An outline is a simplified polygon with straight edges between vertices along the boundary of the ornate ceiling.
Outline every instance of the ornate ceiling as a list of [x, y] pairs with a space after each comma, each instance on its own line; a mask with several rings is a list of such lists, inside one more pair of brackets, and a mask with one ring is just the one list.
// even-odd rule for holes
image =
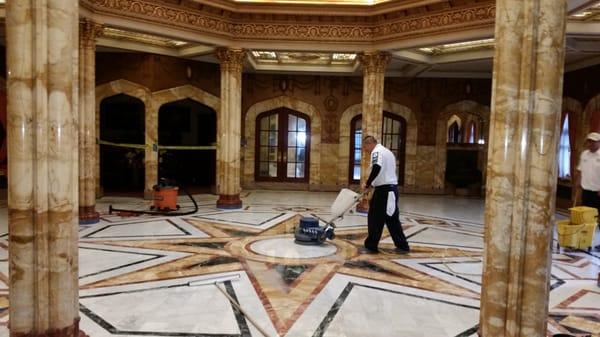
[[[363, 51], [382, 50], [390, 52], [393, 57], [388, 69], [388, 76], [491, 77], [492, 60], [494, 52], [493, 34], [494, 30], [495, 0], [80, 0], [81, 15], [104, 25], [104, 33], [98, 40], [99, 51], [130, 51], [154, 53], [217, 63], [213, 55], [215, 47], [228, 46], [250, 50], [245, 71], [270, 72], [296, 72], [360, 74], [360, 68], [355, 55]], [[600, 63], [600, 0], [569, 0], [569, 22], [567, 28], [567, 70]], [[4, 11], [0, 2], [0, 17]]]

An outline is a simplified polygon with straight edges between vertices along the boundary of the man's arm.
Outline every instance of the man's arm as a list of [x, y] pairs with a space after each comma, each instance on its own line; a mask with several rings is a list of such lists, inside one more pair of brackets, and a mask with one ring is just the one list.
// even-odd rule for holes
[[371, 185], [374, 179], [377, 177], [381, 170], [381, 166], [377, 164], [374, 164], [371, 171], [370, 176], [369, 176], [365, 185], [365, 188], [369, 188]]

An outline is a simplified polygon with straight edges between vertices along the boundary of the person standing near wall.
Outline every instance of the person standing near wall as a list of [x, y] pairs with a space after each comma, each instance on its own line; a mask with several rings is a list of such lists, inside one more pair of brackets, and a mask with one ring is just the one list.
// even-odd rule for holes
[[374, 192], [369, 205], [368, 218], [368, 236], [364, 243], [364, 247], [360, 252], [369, 254], [378, 252], [378, 246], [383, 230], [385, 223], [396, 247], [395, 251], [401, 254], [409, 253], [410, 249], [399, 219], [399, 211], [397, 203], [398, 195], [396, 168], [396, 161], [393, 153], [382, 145], [372, 136], [366, 136], [363, 141], [363, 146], [371, 155], [371, 173], [364, 187], [366, 189], [373, 185]]
[[[587, 149], [582, 152], [577, 170], [580, 172], [578, 173], [575, 186], [582, 188], [582, 205], [598, 209], [600, 214], [600, 133], [596, 132], [592, 132], [587, 135], [586, 140]], [[600, 249], [600, 244], [594, 248], [596, 249]]]

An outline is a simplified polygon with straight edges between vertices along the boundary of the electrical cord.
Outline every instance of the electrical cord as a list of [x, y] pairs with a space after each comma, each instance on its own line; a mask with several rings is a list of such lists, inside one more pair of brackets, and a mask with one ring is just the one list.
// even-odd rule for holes
[[[113, 208], [112, 205], [109, 205], [109, 214], [112, 214], [112, 212], [124, 212], [136, 214], [160, 215], [165, 216], [181, 216], [193, 214], [197, 212], [199, 208], [196, 201], [190, 193], [182, 186], [178, 186], [180, 190], [182, 190], [189, 198], [192, 202], [194, 206], [194, 210], [183, 212], [159, 211], [141, 210], [137, 210], [123, 209]], [[161, 182], [169, 183], [173, 185], [178, 185], [175, 181], [171, 179], [169, 180], [162, 177]]]

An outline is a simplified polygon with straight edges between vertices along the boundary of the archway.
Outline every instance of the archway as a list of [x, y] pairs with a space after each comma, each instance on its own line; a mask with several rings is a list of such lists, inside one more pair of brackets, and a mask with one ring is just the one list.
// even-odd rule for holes
[[309, 177], [310, 157], [310, 151], [306, 151], [310, 148], [311, 130], [310, 126], [311, 122], [310, 117], [297, 111], [285, 108], [280, 108], [262, 113], [256, 119], [256, 126], [255, 177], [256, 181], [307, 182]]
[[275, 98], [256, 103], [249, 108], [245, 116], [245, 120], [244, 138], [247, 144], [242, 148], [244, 161], [243, 166], [243, 183], [247, 186], [252, 186], [255, 182], [255, 154], [256, 148], [255, 144], [256, 126], [256, 119], [258, 115], [264, 112], [280, 108], [285, 108], [303, 113], [309, 117], [311, 122], [309, 181], [309, 187], [316, 187], [321, 183], [320, 170], [320, 164], [321, 158], [320, 154], [321, 136], [321, 120], [319, 112], [314, 106], [292, 97], [286, 96], [280, 96]]
[[[489, 108], [473, 101], [466, 100], [447, 105], [440, 113], [437, 118], [434, 188], [444, 190], [449, 186], [457, 188], [454, 192], [478, 195], [482, 192], [480, 187], [485, 186], [485, 166], [487, 159], [487, 147], [483, 144], [487, 143], [487, 127], [489, 123]], [[470, 125], [474, 125], [474, 130], [478, 130], [477, 135], [478, 139], [473, 143], [468, 142], [469, 133], [464, 130]]]
[[[383, 110], [388, 112], [392, 115], [402, 118], [406, 123], [406, 134], [404, 154], [404, 166], [403, 179], [404, 187], [414, 187], [416, 183], [417, 142], [417, 121], [411, 109], [403, 105], [394, 102], [384, 101]], [[351, 132], [352, 120], [362, 114], [362, 103], [349, 106], [343, 113], [339, 123], [340, 137], [338, 155], [338, 184], [342, 186], [350, 184], [350, 177], [349, 166], [351, 149]]]
[[164, 104], [159, 109], [158, 137], [159, 151], [159, 177], [173, 179], [181, 185], [193, 190], [207, 192], [215, 185], [216, 175], [216, 150], [214, 146], [216, 142], [217, 130], [217, 115], [215, 110], [190, 98], [179, 100]]
[[[396, 159], [396, 171], [399, 187], [404, 185], [405, 160], [406, 140], [406, 121], [402, 116], [383, 111], [382, 134], [379, 142], [393, 153]], [[350, 146], [348, 180], [350, 183], [359, 184], [361, 175], [362, 139], [364, 135], [362, 133], [362, 114], [354, 117], [351, 122]]]
[[142, 193], [144, 188], [145, 126], [145, 105], [140, 99], [124, 94], [119, 94], [103, 99], [100, 103], [99, 125], [100, 129], [99, 136], [101, 141], [100, 148], [100, 181], [106, 193], [121, 194]]

